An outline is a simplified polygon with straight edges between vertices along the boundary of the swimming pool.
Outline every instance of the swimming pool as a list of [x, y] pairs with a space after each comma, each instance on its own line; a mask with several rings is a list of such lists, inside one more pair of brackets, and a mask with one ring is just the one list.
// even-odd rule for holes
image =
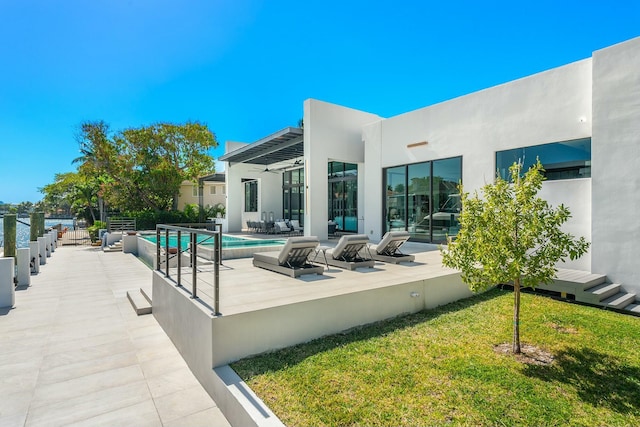
[[[223, 249], [242, 248], [246, 247], [269, 246], [283, 245], [286, 241], [282, 239], [250, 239], [242, 237], [233, 236], [222, 234], [222, 245]], [[203, 235], [197, 235], [197, 243], [204, 246], [213, 246], [214, 243], [213, 236]], [[190, 239], [188, 235], [182, 235], [180, 244], [182, 248], [187, 248], [190, 242]], [[177, 235], [169, 235], [169, 246], [173, 247], [177, 247]], [[155, 244], [157, 240], [156, 234], [150, 235], [142, 235], [141, 237]], [[161, 234], [161, 238], [160, 242], [161, 246], [165, 246], [165, 236]]]

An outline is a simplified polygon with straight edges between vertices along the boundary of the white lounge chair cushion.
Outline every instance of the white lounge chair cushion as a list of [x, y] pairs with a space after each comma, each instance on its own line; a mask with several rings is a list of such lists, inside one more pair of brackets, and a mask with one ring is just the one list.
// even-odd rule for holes
[[275, 226], [277, 226], [279, 230], [279, 231], [283, 232], [284, 231], [290, 231], [290, 229], [287, 225], [286, 222], [282, 221], [283, 222], [275, 222]]
[[370, 250], [378, 254], [383, 255], [391, 255], [395, 253], [401, 245], [405, 243], [410, 237], [410, 233], [406, 231], [388, 231], [383, 237], [380, 242], [376, 245], [371, 245]]
[[313, 236], [299, 236], [288, 238], [282, 249], [278, 252], [254, 253], [253, 258], [269, 264], [284, 266], [299, 266], [305, 264], [308, 257], [316, 248], [320, 243], [317, 237]]
[[326, 255], [331, 257], [335, 259], [339, 259], [343, 258], [346, 254], [350, 255], [357, 254], [362, 248], [366, 246], [369, 241], [368, 236], [363, 234], [358, 235], [343, 235], [338, 242], [335, 248], [326, 251]]

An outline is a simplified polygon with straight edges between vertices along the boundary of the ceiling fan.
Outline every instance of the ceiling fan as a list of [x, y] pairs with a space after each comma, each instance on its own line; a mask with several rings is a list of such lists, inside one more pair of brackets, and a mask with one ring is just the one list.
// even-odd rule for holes
[[262, 173], [278, 173], [278, 170], [276, 169], [270, 169], [268, 165], [266, 165], [265, 164], [264, 169], [257, 169], [259, 168], [254, 169], [254, 171]]
[[254, 169], [254, 171], [262, 173], [279, 173], [281, 172], [302, 164], [302, 160], [300, 159], [296, 159], [293, 163], [283, 166], [276, 168], [269, 168], [269, 164], [265, 164], [264, 169]]
[[294, 168], [302, 164], [302, 160], [301, 159], [297, 159], [292, 163], [272, 170], [282, 171], [286, 171], [286, 170]]

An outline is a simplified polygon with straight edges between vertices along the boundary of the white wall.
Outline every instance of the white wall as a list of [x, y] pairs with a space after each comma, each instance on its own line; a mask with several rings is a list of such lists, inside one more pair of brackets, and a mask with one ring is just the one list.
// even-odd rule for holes
[[258, 310], [216, 317], [212, 321], [212, 332], [214, 337], [213, 366], [221, 366], [248, 356], [287, 347], [358, 326], [426, 309], [430, 309], [455, 301], [472, 296], [468, 286], [461, 281], [460, 274], [442, 270], [442, 275], [399, 285], [378, 286], [359, 292], [351, 292], [319, 299], [315, 299]]
[[[228, 230], [231, 232], [241, 231], [244, 226], [243, 219], [244, 197], [244, 188], [242, 181], [244, 173], [248, 171], [251, 165], [239, 164], [233, 164], [233, 167], [227, 162], [225, 162], [227, 198], [227, 203], [226, 214], [228, 225]], [[249, 144], [245, 143], [227, 141], [225, 145], [225, 153], [228, 153]]]
[[[366, 127], [363, 133], [366, 145], [367, 195], [365, 218], [365, 229], [370, 232], [373, 239], [379, 239], [382, 233], [382, 168], [458, 156], [462, 156], [463, 168], [463, 183], [466, 191], [472, 191], [494, 181], [496, 168], [495, 161], [496, 151], [559, 141], [591, 137], [591, 58], [578, 62], [388, 119], [377, 124]], [[580, 235], [590, 235], [587, 212], [574, 212], [574, 223], [583, 225]], [[427, 145], [411, 148], [407, 145], [427, 140]]]
[[[269, 212], [273, 212], [275, 219], [283, 218], [282, 207], [283, 203], [282, 194], [282, 173], [263, 172], [265, 166], [250, 164], [242, 164], [236, 163], [230, 164], [225, 164], [227, 192], [227, 210], [228, 232], [238, 232], [245, 228], [248, 220], [257, 221], [261, 220], [261, 213], [265, 211], [268, 219]], [[243, 179], [256, 179], [258, 183], [258, 212], [244, 212], [244, 188]], [[227, 142], [226, 147], [226, 154], [246, 145], [245, 143]]]
[[[362, 129], [364, 125], [381, 119], [376, 115], [308, 98], [304, 103], [304, 149], [305, 179], [305, 235], [317, 236], [321, 240], [327, 238], [328, 202], [327, 165], [329, 161], [338, 161], [358, 164], [358, 193], [359, 206], [358, 218], [362, 217], [365, 198], [365, 194], [363, 190], [365, 177], [363, 165], [364, 159], [364, 144], [362, 140]], [[358, 227], [362, 227], [361, 220]]]
[[640, 224], [637, 217], [640, 210], [640, 170], [637, 164], [640, 152], [640, 37], [596, 52], [593, 56], [593, 125], [592, 154], [593, 204], [592, 209], [593, 231], [593, 271], [607, 275], [610, 280], [621, 284], [628, 290], [635, 290], [640, 296], [640, 269], [638, 269]]
[[[570, 233], [578, 237], [582, 236], [588, 241], [592, 241], [591, 226], [592, 222], [590, 213], [592, 200], [591, 198], [592, 180], [588, 178], [577, 179], [550, 181], [544, 182], [542, 189], [539, 194], [542, 198], [548, 201], [552, 206], [556, 207], [563, 203], [570, 210], [572, 217], [563, 227], [563, 231]], [[579, 259], [574, 261], [568, 259], [563, 263], [559, 263], [557, 267], [574, 269], [586, 271], [591, 271], [591, 250]]]

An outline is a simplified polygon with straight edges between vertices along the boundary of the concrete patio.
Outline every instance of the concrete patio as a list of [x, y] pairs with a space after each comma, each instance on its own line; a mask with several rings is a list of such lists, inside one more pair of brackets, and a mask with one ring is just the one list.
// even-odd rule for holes
[[150, 284], [152, 271], [132, 255], [120, 253], [104, 253], [98, 248], [83, 246], [58, 248], [36, 276], [31, 276], [31, 286], [16, 291], [16, 303], [14, 309], [0, 309], [0, 335], [2, 339], [0, 350], [0, 426], [229, 426], [228, 422], [216, 404], [202, 387], [153, 316], [136, 316], [126, 296], [126, 291]]
[[[467, 286], [463, 284], [458, 272], [443, 267], [437, 245], [409, 244], [402, 251], [415, 253], [415, 262], [398, 264], [377, 263], [373, 266], [350, 271], [330, 266], [321, 275], [313, 274], [294, 278], [253, 266], [250, 258], [224, 260], [220, 270], [219, 315], [215, 315], [212, 282], [214, 276], [212, 264], [198, 265], [198, 299], [191, 298], [191, 269], [184, 267], [181, 286], [176, 285], [176, 268], [169, 269], [173, 280], [166, 280], [164, 272], [153, 272], [153, 315], [171, 338], [191, 369], [233, 425], [282, 426], [277, 418], [227, 365], [232, 362], [248, 356], [289, 346], [377, 321], [442, 305], [472, 295]], [[335, 241], [323, 241], [322, 245], [335, 245]]]

